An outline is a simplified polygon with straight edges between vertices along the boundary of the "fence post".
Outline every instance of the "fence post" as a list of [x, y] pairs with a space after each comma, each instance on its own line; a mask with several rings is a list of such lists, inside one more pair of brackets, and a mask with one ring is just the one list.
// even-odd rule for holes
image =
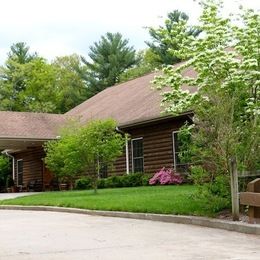
[[239, 197], [238, 184], [238, 180], [237, 165], [236, 160], [234, 157], [230, 159], [230, 165], [231, 183], [231, 191], [232, 207], [232, 211], [233, 221], [238, 221], [239, 219]]

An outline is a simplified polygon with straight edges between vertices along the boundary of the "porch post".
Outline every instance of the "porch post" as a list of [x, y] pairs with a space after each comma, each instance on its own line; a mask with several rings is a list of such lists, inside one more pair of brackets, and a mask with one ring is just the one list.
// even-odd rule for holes
[[15, 159], [16, 158], [12, 157], [12, 171], [13, 179], [15, 182]]
[[125, 150], [126, 154], [126, 173], [129, 174], [129, 152], [128, 143], [128, 139], [126, 135], [125, 142], [126, 152]]

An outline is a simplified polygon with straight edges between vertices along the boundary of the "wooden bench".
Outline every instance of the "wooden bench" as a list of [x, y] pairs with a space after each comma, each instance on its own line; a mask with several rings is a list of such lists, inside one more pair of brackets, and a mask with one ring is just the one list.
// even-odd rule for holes
[[240, 193], [240, 204], [249, 206], [248, 214], [249, 218], [249, 223], [260, 224], [260, 178], [258, 178], [253, 181], [247, 184], [247, 192], [244, 192]]

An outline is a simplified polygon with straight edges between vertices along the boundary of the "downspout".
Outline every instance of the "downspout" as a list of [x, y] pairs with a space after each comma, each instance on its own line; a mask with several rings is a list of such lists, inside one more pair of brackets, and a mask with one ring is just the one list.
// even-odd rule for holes
[[116, 131], [120, 133], [125, 135], [125, 145], [126, 161], [126, 170], [127, 176], [130, 172], [129, 161], [129, 153], [128, 140], [128, 136], [129, 134], [123, 131], [117, 127], [116, 126]]
[[7, 156], [12, 159], [12, 177], [15, 182], [15, 157], [10, 154], [6, 151], [2, 151], [2, 155], [3, 154]]

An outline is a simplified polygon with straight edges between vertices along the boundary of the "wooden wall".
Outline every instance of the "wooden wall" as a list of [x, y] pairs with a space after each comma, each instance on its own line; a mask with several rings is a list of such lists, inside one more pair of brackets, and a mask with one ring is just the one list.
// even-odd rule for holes
[[[42, 158], [44, 158], [44, 152], [42, 147], [38, 147], [28, 150], [14, 154], [15, 159], [17, 160], [22, 159], [23, 161], [23, 185], [26, 186], [30, 180], [39, 180], [42, 184], [43, 176], [43, 162]], [[15, 164], [15, 180], [17, 180], [17, 161]]]
[[[179, 118], [175, 118], [164, 122], [156, 123], [145, 126], [141, 126], [133, 128], [123, 129], [130, 134], [131, 139], [143, 137], [144, 168], [144, 172], [150, 174], [154, 173], [159, 170], [163, 167], [173, 167], [173, 147], [172, 132], [177, 130], [187, 121], [187, 117], [181, 117]], [[114, 168], [108, 173], [110, 174], [114, 173], [119, 175], [126, 173], [126, 160], [125, 147], [123, 154], [114, 164]], [[128, 142], [129, 152], [129, 160], [130, 172], [132, 172], [132, 161], [131, 140]]]
[[[181, 117], [177, 118], [169, 119], [165, 121], [157, 122], [152, 124], [121, 129], [130, 134], [130, 139], [128, 143], [129, 151], [129, 162], [130, 172], [132, 172], [132, 160], [131, 139], [142, 137], [143, 139], [144, 167], [144, 172], [150, 174], [155, 173], [163, 167], [173, 167], [173, 147], [172, 132], [177, 130], [187, 121], [188, 117]], [[52, 177], [47, 177], [48, 171], [43, 169], [43, 164], [44, 152], [42, 147], [38, 147], [29, 150], [14, 154], [16, 160], [23, 159], [23, 184], [27, 185], [28, 181], [33, 180], [39, 180], [48, 183]], [[121, 175], [126, 173], [126, 160], [125, 147], [123, 153], [116, 161], [113, 168], [109, 170], [108, 175], [114, 174]], [[46, 178], [44, 178], [44, 174], [46, 174]], [[17, 170], [15, 172], [17, 175]]]

